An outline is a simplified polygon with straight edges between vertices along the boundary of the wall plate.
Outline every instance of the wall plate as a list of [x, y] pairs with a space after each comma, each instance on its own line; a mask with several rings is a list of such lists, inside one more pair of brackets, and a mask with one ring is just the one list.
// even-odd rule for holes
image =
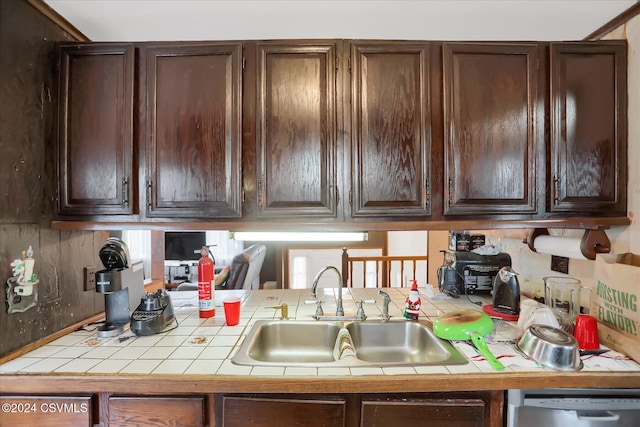
[[569, 266], [569, 258], [565, 257], [552, 255], [551, 258], [551, 265], [550, 269], [553, 271], [559, 272], [561, 273], [568, 274]]

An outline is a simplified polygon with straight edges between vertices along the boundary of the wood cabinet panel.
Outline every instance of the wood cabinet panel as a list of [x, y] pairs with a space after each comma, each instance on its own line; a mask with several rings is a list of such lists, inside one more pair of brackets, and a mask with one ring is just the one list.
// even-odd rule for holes
[[444, 211], [445, 215], [474, 214], [531, 213], [536, 212], [536, 155], [539, 139], [536, 125], [538, 104], [538, 48], [537, 44], [443, 44], [444, 89], [445, 161], [444, 173], [445, 197]]
[[494, 392], [466, 392], [413, 394], [399, 395], [369, 395], [361, 398], [360, 427], [394, 427], [400, 425], [444, 425], [454, 427], [470, 427], [493, 426], [497, 427], [502, 425], [502, 410], [504, 398], [504, 393], [500, 391]]
[[205, 425], [205, 405], [203, 397], [179, 397], [174, 398], [168, 397], [110, 397], [108, 405], [108, 427], [124, 426], [157, 427], [165, 426], [178, 427], [196, 427]]
[[143, 68], [142, 75], [146, 78], [145, 93], [147, 217], [227, 218], [241, 216], [241, 97], [242, 44], [208, 44], [203, 45], [173, 45], [148, 47], [142, 50]]
[[362, 401], [360, 427], [395, 427], [399, 425], [446, 425], [450, 427], [483, 427], [485, 403], [479, 399], [407, 399], [398, 401]]
[[[337, 40], [153, 43], [139, 44], [138, 87], [136, 91], [133, 44], [117, 43], [66, 45], [60, 50], [59, 155], [59, 215], [64, 219], [152, 221], [191, 221], [239, 218], [244, 222], [277, 218], [303, 223], [312, 218], [321, 221], [409, 220], [496, 219], [537, 220], [551, 218], [563, 220], [579, 214], [593, 218], [626, 216], [627, 128], [626, 43], [617, 41], [572, 43], [496, 42], [458, 43]], [[131, 142], [137, 137], [140, 150]], [[145, 207], [137, 218], [138, 205]]]
[[352, 98], [351, 163], [352, 209], [350, 214], [354, 217], [387, 217], [391, 216], [422, 217], [430, 214], [431, 131], [430, 110], [430, 45], [426, 43], [377, 43], [353, 42], [351, 49]]
[[551, 212], [575, 212], [604, 213], [626, 215], [626, 192], [627, 172], [626, 165], [627, 121], [626, 44], [618, 42], [585, 43], [552, 43], [550, 49], [551, 79], [550, 117], [551, 135], [550, 161], [551, 165], [549, 181], [552, 185], [549, 203]]
[[0, 420], [0, 427], [33, 426], [51, 427], [66, 426], [85, 426], [89, 427], [93, 425], [91, 397], [89, 396], [0, 396], [0, 402], [2, 409]]
[[305, 427], [323, 427], [327, 426], [338, 427], [345, 426], [346, 399], [328, 396], [316, 399], [300, 397], [283, 398], [271, 397], [254, 397], [222, 396], [222, 412], [215, 425], [223, 427], [245, 427], [249, 425], [257, 427], [278, 427], [287, 426], [292, 427], [296, 426]]
[[336, 125], [337, 117], [336, 94], [336, 44], [330, 42], [325, 44], [290, 44], [258, 43], [257, 48], [256, 128], [257, 148], [256, 168], [258, 217], [275, 217], [289, 215], [323, 217], [337, 217], [336, 179], [337, 142]]
[[117, 215], [133, 213], [135, 181], [137, 174], [133, 174], [133, 110], [134, 49], [132, 44], [104, 44], [98, 45], [79, 44], [60, 46], [60, 94], [58, 118], [59, 193], [58, 212], [62, 215], [98, 215], [102, 214]]

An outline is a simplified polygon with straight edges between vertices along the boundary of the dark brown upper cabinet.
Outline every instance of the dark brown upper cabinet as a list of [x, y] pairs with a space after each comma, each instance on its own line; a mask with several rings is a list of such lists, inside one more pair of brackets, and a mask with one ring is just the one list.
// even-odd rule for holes
[[137, 206], [134, 199], [138, 167], [134, 167], [133, 136], [134, 64], [134, 48], [132, 44], [76, 44], [59, 46], [59, 86], [60, 92], [58, 114], [58, 214], [63, 216], [122, 215], [132, 214]]
[[597, 214], [626, 215], [627, 153], [627, 79], [626, 42], [610, 42], [576, 43], [552, 43], [550, 47], [551, 86], [550, 91], [550, 177], [549, 205], [552, 212], [570, 212], [584, 214]]
[[486, 221], [493, 228], [496, 220], [528, 222], [553, 219], [556, 225], [582, 226], [586, 218], [591, 227], [627, 224], [627, 46], [625, 41], [577, 42], [441, 42], [358, 40], [272, 40], [235, 42], [63, 43], [59, 53], [58, 158], [58, 219], [69, 221], [116, 222], [179, 222], [189, 228], [191, 222], [228, 223], [230, 227], [267, 220], [301, 226], [313, 223], [352, 223], [406, 221], [407, 225], [446, 227], [445, 221]]
[[337, 119], [342, 110], [342, 105], [336, 102], [337, 94], [336, 60], [339, 42], [277, 43], [264, 42], [256, 44], [256, 78], [255, 95], [256, 159], [255, 163], [257, 210], [257, 216], [262, 218], [277, 217], [337, 217], [339, 192], [337, 178]]
[[536, 155], [538, 146], [543, 143], [537, 127], [537, 120], [544, 119], [538, 110], [538, 47], [536, 43], [465, 44], [452, 43], [443, 45], [444, 97], [444, 150], [445, 154], [444, 177], [444, 215], [497, 214], [532, 214], [536, 212]]
[[145, 153], [146, 217], [210, 219], [241, 217], [242, 212], [241, 179], [242, 131], [241, 127], [242, 85], [242, 45], [238, 43], [208, 43], [204, 44], [180, 44], [152, 45], [141, 48], [141, 85], [144, 84], [143, 101], [144, 125], [140, 130], [146, 141]]
[[350, 165], [351, 181], [351, 217], [401, 217], [405, 218], [425, 217], [431, 214], [430, 200], [431, 172], [431, 136], [430, 43], [379, 42], [354, 41], [351, 45], [351, 157]]

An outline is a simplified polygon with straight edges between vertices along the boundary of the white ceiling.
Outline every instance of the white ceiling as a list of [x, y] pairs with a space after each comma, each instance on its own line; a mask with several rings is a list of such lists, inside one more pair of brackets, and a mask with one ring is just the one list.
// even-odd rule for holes
[[299, 0], [295, 1], [249, 0], [224, 1], [220, 0], [43, 0], [93, 41], [208, 40], [313, 38], [334, 38], [438, 40], [581, 40], [634, 4], [637, 0], [505, 0], [499, 1], [471, 0]]

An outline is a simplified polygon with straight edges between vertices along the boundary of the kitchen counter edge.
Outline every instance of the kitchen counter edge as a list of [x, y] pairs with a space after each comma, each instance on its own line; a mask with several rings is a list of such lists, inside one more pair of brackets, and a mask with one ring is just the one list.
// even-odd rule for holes
[[528, 388], [640, 388], [640, 372], [595, 372], [591, 373], [577, 372], [550, 371], [544, 372], [462, 374], [390, 375], [382, 378], [378, 375], [368, 376], [323, 376], [305, 377], [238, 375], [168, 375], [86, 374], [77, 375], [61, 374], [4, 374], [0, 376], [0, 394], [41, 393], [130, 393], [152, 395], [169, 394], [218, 393], [377, 393], [400, 392], [466, 391], [519, 389]]

